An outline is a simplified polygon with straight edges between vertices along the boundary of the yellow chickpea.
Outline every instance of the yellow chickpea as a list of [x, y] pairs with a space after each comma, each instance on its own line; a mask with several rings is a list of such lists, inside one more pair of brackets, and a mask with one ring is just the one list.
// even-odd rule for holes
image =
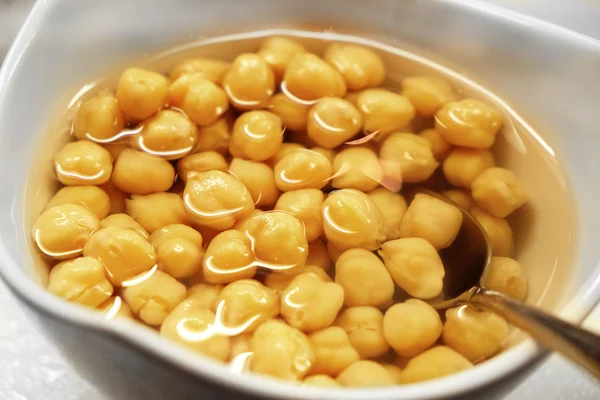
[[495, 163], [494, 156], [489, 150], [467, 149], [454, 149], [448, 156], [443, 163], [443, 169], [444, 175], [448, 182], [455, 186], [471, 189], [472, 184], [478, 176], [488, 169], [494, 167]]
[[189, 289], [188, 287], [186, 299], [196, 304], [198, 307], [210, 309], [212, 312], [216, 312], [219, 301], [219, 297], [224, 285], [217, 285], [202, 283], [192, 285]]
[[218, 230], [223, 230], [231, 228], [237, 220], [243, 218], [254, 210], [254, 202], [249, 191], [243, 183], [235, 177], [224, 172], [214, 170], [200, 173], [193, 172], [188, 174], [188, 181], [185, 187], [183, 198], [185, 209], [193, 222]]
[[434, 156], [437, 161], [440, 162], [444, 161], [453, 149], [453, 146], [447, 142], [445, 140], [435, 129], [427, 129], [420, 132], [419, 136], [428, 140], [431, 144], [431, 149]]
[[517, 180], [513, 172], [503, 168], [489, 168], [477, 177], [472, 184], [472, 195], [474, 200], [477, 205], [491, 214], [496, 217], [504, 218], [527, 203], [527, 195], [524, 189]]
[[308, 53], [304, 53], [295, 56], [288, 64], [283, 79], [283, 85], [291, 94], [301, 100], [308, 101], [318, 100], [324, 97], [343, 97], [346, 92], [346, 85], [343, 77], [340, 72], [315, 54]]
[[298, 218], [289, 213], [281, 211], [273, 211], [260, 214], [252, 218], [247, 224], [246, 234], [253, 238], [255, 254], [262, 266], [273, 271], [288, 273], [294, 273], [300, 271], [305, 265], [308, 253], [308, 245], [303, 224]]
[[310, 242], [314, 241], [323, 235], [323, 222], [321, 212], [324, 196], [323, 192], [317, 189], [302, 189], [283, 193], [278, 199], [274, 209], [288, 212], [298, 218], [304, 225], [306, 233], [306, 239]]
[[133, 194], [147, 194], [166, 191], [172, 186], [175, 180], [175, 170], [169, 162], [157, 156], [138, 151], [134, 149], [125, 149], [118, 159], [114, 169], [112, 180], [117, 187], [125, 192]]
[[293, 191], [303, 189], [320, 189], [326, 185], [332, 173], [332, 167], [330, 162], [324, 155], [305, 149], [298, 149], [284, 156], [275, 166], [274, 172], [276, 185], [282, 191]]
[[179, 112], [171, 110], [162, 110], [150, 119], [144, 122], [144, 124], [139, 135], [135, 135], [131, 140], [133, 146], [140, 150], [163, 158], [167, 160], [179, 159], [191, 152], [197, 139], [197, 130], [196, 125], [183, 114]]
[[385, 368], [380, 364], [376, 362], [367, 360], [361, 360], [352, 364], [339, 374], [337, 380], [342, 386], [349, 387], [362, 387], [385, 386], [395, 385], [394, 381]]
[[222, 307], [221, 322], [232, 335], [236, 335], [243, 332], [253, 333], [259, 325], [268, 320], [275, 318], [279, 313], [279, 299], [276, 292], [255, 280], [247, 279], [233, 282], [224, 287], [219, 296], [217, 308]]
[[312, 375], [304, 379], [303, 383], [304, 385], [320, 387], [329, 388], [340, 388], [341, 386], [335, 379], [327, 375], [321, 374]]
[[36, 220], [32, 228], [32, 236], [37, 245], [44, 255], [50, 258], [57, 259], [68, 259], [81, 255], [84, 246], [91, 236], [99, 227], [99, 221], [96, 215], [88, 209], [78, 205], [72, 204], [62, 204], [45, 210]]
[[150, 235], [149, 240], [152, 246], [156, 247], [166, 241], [177, 238], [183, 238], [193, 243], [196, 247], [201, 248], [203, 244], [203, 240], [202, 236], [198, 231], [191, 227], [183, 224], [171, 224], [165, 226], [160, 229], [156, 230]]
[[186, 213], [182, 198], [178, 195], [173, 193], [155, 193], [146, 196], [138, 195], [132, 195], [130, 199], [126, 200], [128, 214], [150, 233], [168, 225], [175, 224], [189, 224], [189, 219]]
[[416, 183], [425, 181], [432, 176], [438, 165], [438, 163], [432, 154], [430, 141], [411, 133], [393, 133], [384, 139], [380, 149], [380, 156], [385, 176], [395, 182]]
[[228, 230], [217, 235], [208, 245], [205, 256], [203, 270], [203, 275], [207, 282], [215, 284], [223, 284], [232, 282], [241, 279], [250, 279], [255, 275], [257, 268], [255, 262], [255, 255], [252, 248], [252, 244], [245, 232], [234, 230]]
[[[123, 150], [130, 148], [129, 143], [125, 141], [118, 141], [114, 143], [103, 143], [102, 146], [105, 149], [109, 152], [112, 158], [113, 167], [115, 165]], [[110, 182], [109, 180], [108, 183]]]
[[230, 351], [229, 358], [233, 363], [237, 357], [241, 355], [243, 356], [248, 353], [251, 353], [250, 342], [251, 342], [252, 334], [250, 333], [243, 333], [236, 336], [230, 338], [231, 343], [231, 347]]
[[95, 308], [111, 297], [113, 290], [113, 286], [105, 275], [104, 267], [100, 261], [96, 259], [88, 257], [80, 257], [75, 259], [61, 262], [52, 269], [49, 276], [48, 291], [68, 301]]
[[220, 153], [213, 151], [205, 151], [203, 152], [189, 155], [179, 160], [177, 164], [178, 177], [185, 183], [187, 183], [187, 175], [191, 172], [205, 172], [213, 170], [226, 171], [229, 167], [228, 163]]
[[84, 101], [79, 107], [73, 123], [73, 134], [79, 139], [84, 139], [93, 140], [98, 139], [103, 141], [111, 139], [121, 132], [125, 126], [125, 119], [115, 96], [109, 91], [103, 90], [91, 98]]
[[234, 158], [229, 167], [229, 172], [238, 178], [246, 187], [250, 193], [254, 202], [255, 206], [272, 207], [276, 202], [279, 196], [279, 191], [275, 183], [274, 174], [273, 169], [263, 162], [250, 161], [239, 158]]
[[383, 321], [384, 317], [381, 311], [373, 307], [351, 307], [344, 310], [333, 324], [340, 327], [346, 331], [353, 348], [357, 351], [362, 359], [366, 359], [379, 357], [388, 352], [389, 346], [384, 337], [383, 332]]
[[100, 229], [108, 227], [114, 227], [133, 230], [135, 232], [146, 238], [150, 237], [149, 233], [138, 223], [130, 216], [128, 214], [121, 213], [110, 215], [100, 221], [99, 226]]
[[457, 96], [452, 87], [448, 82], [440, 78], [425, 76], [413, 76], [405, 78], [402, 82], [402, 94], [408, 98], [415, 107], [417, 114], [424, 117], [431, 117], [445, 104], [456, 100]]
[[484, 287], [488, 289], [504, 293], [519, 300], [524, 300], [527, 292], [527, 283], [525, 273], [521, 264], [516, 260], [506, 257], [492, 257], [491, 262], [487, 270], [487, 274], [485, 278]]
[[385, 188], [376, 188], [367, 194], [384, 215], [384, 231], [386, 236], [386, 240], [396, 239], [400, 237], [400, 226], [407, 209], [407, 205], [402, 195], [393, 192]]
[[290, 130], [302, 132], [306, 130], [309, 106], [295, 101], [283, 93], [278, 93], [271, 97], [267, 109], [280, 117], [285, 128]]
[[325, 282], [332, 282], [332, 280], [323, 269], [317, 266], [313, 265], [306, 265], [303, 269], [296, 274], [283, 273], [273, 272], [268, 274], [264, 279], [264, 284], [271, 289], [275, 290], [277, 292], [283, 292], [289, 285], [294, 279], [297, 276], [304, 273], [312, 273]]
[[493, 255], [503, 257], [508, 257], [512, 256], [514, 250], [513, 233], [511, 228], [506, 219], [494, 217], [478, 207], [474, 207], [471, 211], [471, 213], [477, 220], [485, 230], [490, 241]]
[[[224, 361], [227, 359], [230, 351], [230, 338], [217, 331], [214, 329], [215, 315], [211, 310], [199, 306], [191, 300], [184, 300], [171, 311], [162, 322], [160, 329], [160, 334], [195, 351], [217, 360]], [[154, 300], [148, 300], [149, 303]]]
[[67, 143], [54, 157], [54, 167], [59, 181], [65, 185], [100, 185], [107, 182], [110, 178], [113, 170], [111, 155], [108, 151], [98, 144], [85, 140]]
[[116, 97], [121, 108], [127, 116], [135, 120], [142, 120], [150, 117], [163, 108], [166, 102], [168, 89], [168, 82], [166, 78], [158, 73], [138, 68], [129, 68], [124, 71], [119, 80], [116, 93]]
[[361, 92], [356, 99], [356, 106], [363, 116], [363, 133], [368, 134], [377, 132], [380, 137], [408, 126], [415, 116], [415, 109], [409, 100], [404, 96], [385, 89], [368, 89]]
[[309, 138], [319, 146], [330, 149], [338, 146], [355, 136], [360, 130], [363, 125], [363, 118], [360, 112], [353, 104], [346, 100], [335, 97], [326, 97], [321, 99], [313, 106], [309, 110], [307, 115], [306, 130]]
[[393, 364], [383, 363], [382, 365], [388, 373], [396, 385], [400, 383], [400, 378], [402, 371], [402, 369], [398, 366]]
[[156, 264], [156, 256], [154, 250], [146, 238], [132, 230], [115, 227], [106, 227], [94, 233], [85, 245], [83, 249], [83, 255], [87, 257], [93, 257], [98, 259], [103, 263], [110, 280], [115, 285], [129, 286], [133, 283], [127, 281], [129, 281], [141, 274], [150, 270]]
[[321, 147], [314, 147], [310, 149], [311, 151], [316, 152], [323, 155], [332, 163], [337, 153], [334, 149], [328, 149]]
[[228, 150], [230, 138], [235, 118], [232, 113], [227, 112], [215, 122], [206, 126], [199, 126], [198, 131], [196, 144], [192, 152], [197, 153], [208, 151], [215, 151], [226, 156], [228, 154]]
[[257, 54], [263, 58], [273, 71], [278, 81], [281, 81], [289, 63], [296, 55], [304, 53], [306, 51], [303, 45], [294, 40], [284, 37], [271, 37], [262, 42]]
[[320, 238], [308, 243], [308, 255], [307, 259], [306, 264], [316, 266], [324, 270], [327, 271], [334, 265], [330, 257], [325, 243]]
[[299, 149], [307, 149], [303, 145], [298, 143], [292, 142], [284, 142], [274, 156], [270, 158], [266, 161], [273, 169], [279, 161], [289, 154]]
[[129, 196], [125, 192], [120, 189], [114, 184], [112, 180], [110, 180], [104, 184], [99, 186], [109, 197], [109, 214], [123, 213], [126, 208], [125, 203], [125, 199]]
[[109, 320], [117, 318], [127, 318], [133, 320], [134, 316], [132, 311], [130, 307], [124, 302], [120, 296], [113, 296], [100, 305], [97, 310], [103, 313], [105, 319]]
[[281, 118], [275, 114], [268, 111], [258, 110], [247, 112], [238, 117], [234, 125], [229, 147], [230, 154], [234, 157], [246, 158], [257, 161], [263, 161], [268, 159], [275, 155], [281, 146], [283, 141], [283, 131]]
[[405, 214], [400, 227], [400, 237], [404, 238], [415, 237], [419, 237], [426, 240], [434, 246], [436, 250], [440, 250], [449, 247], [456, 237], [461, 227], [463, 218], [460, 210], [454, 206], [440, 199], [424, 194], [417, 194], [409, 206]]
[[167, 240], [155, 247], [158, 269], [167, 273], [177, 279], [188, 278], [196, 274], [202, 267], [204, 253], [201, 247], [196, 246], [194, 243], [187, 239], [179, 237]]
[[64, 204], [73, 204], [82, 206], [93, 212], [100, 220], [108, 215], [110, 208], [110, 198], [102, 189], [96, 186], [73, 186], [61, 188], [51, 199], [46, 206], [47, 209]]
[[444, 346], [435, 346], [412, 359], [408, 362], [400, 377], [400, 383], [403, 384], [415, 383], [442, 377], [467, 369], [472, 367], [472, 363], [460, 354], [448, 347]]
[[230, 67], [229, 63], [221, 60], [206, 58], [190, 58], [182, 61], [175, 65], [169, 74], [171, 78], [175, 80], [185, 74], [199, 74], [205, 78], [219, 85]]
[[332, 193], [324, 200], [322, 209], [325, 235], [329, 241], [339, 249], [362, 248], [369, 250], [374, 250], [380, 247], [381, 243], [385, 239], [383, 214], [368, 195], [353, 189], [342, 189]]
[[446, 321], [444, 324], [442, 336], [444, 343], [461, 354], [473, 363], [485, 360], [499, 351], [502, 347], [508, 336], [508, 326], [506, 321], [501, 317], [489, 311], [480, 311], [468, 306], [461, 306], [446, 311]]
[[442, 194], [462, 207], [469, 212], [473, 208], [474, 202], [469, 191], [464, 189], [449, 189], [451, 190], [442, 191], [441, 194]]
[[315, 354], [306, 335], [294, 328], [278, 320], [269, 320], [258, 327], [251, 339], [251, 348], [253, 355], [250, 365], [251, 370], [256, 373], [287, 380], [296, 381], [307, 375], [315, 359]]
[[440, 258], [435, 248], [427, 241], [421, 238], [405, 238], [389, 241], [383, 244], [379, 253], [383, 260], [394, 281], [411, 296], [423, 299], [430, 299], [435, 297], [441, 293], [443, 284], [443, 278], [445, 274], [444, 267]]
[[446, 141], [454, 145], [459, 146], [478, 149], [488, 149], [494, 144], [495, 138], [501, 127], [502, 123], [502, 116], [496, 109], [475, 99], [465, 99], [460, 101], [450, 102], [445, 104], [435, 113], [435, 125], [436, 129]]
[[352, 147], [341, 151], [335, 156], [332, 167], [334, 172], [332, 182], [332, 187], [342, 189], [347, 188], [359, 190], [365, 192], [375, 189], [383, 179], [383, 170], [376, 153], [372, 150], [366, 147]]
[[398, 303], [390, 307], [384, 315], [383, 328], [384, 337], [397, 354], [403, 357], [413, 357], [421, 353], [434, 344], [438, 339], [442, 332], [442, 322], [436, 310], [432, 308], [429, 304], [417, 299], [409, 299], [402, 303]]
[[342, 75], [346, 83], [347, 88], [354, 91], [377, 86], [383, 83], [386, 74], [385, 65], [377, 53], [370, 49], [359, 45], [342, 43], [335, 43], [328, 46], [324, 54], [324, 59], [335, 67]]
[[232, 105], [239, 110], [254, 110], [264, 108], [268, 105], [270, 97], [275, 93], [275, 75], [269, 64], [259, 55], [248, 53], [237, 56], [228, 72], [223, 78], [222, 85]]
[[376, 307], [391, 300], [394, 293], [394, 283], [389, 273], [383, 264], [375, 254], [363, 249], [350, 249], [341, 254], [336, 262], [335, 271], [335, 282], [341, 285], [344, 290], [344, 304], [349, 307], [362, 306], [372, 306]]
[[264, 211], [255, 208], [251, 213], [240, 219], [233, 225], [231, 229], [239, 230], [241, 231], [245, 231], [247, 230], [249, 225], [248, 224], [250, 220], [254, 217], [260, 214], [264, 213]]
[[213, 124], [222, 115], [228, 110], [229, 106], [227, 95], [223, 89], [213, 82], [205, 78], [202, 73], [192, 73], [179, 76], [170, 86], [168, 92], [168, 101], [171, 106], [180, 109], [195, 123], [202, 126]]
[[315, 354], [315, 360], [310, 371], [311, 374], [324, 374], [332, 376], [336, 376], [347, 367], [360, 360], [360, 356], [352, 346], [345, 331], [341, 328], [332, 326], [315, 332], [308, 336]]

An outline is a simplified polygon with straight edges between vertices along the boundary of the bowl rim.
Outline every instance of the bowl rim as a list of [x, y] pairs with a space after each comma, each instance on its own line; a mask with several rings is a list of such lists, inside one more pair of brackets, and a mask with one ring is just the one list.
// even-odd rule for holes
[[[14, 294], [22, 301], [39, 312], [68, 324], [94, 331], [144, 352], [176, 369], [236, 391], [266, 398], [303, 399], [309, 398], [324, 399], [425, 399], [460, 395], [482, 387], [502, 378], [531, 362], [542, 354], [543, 349], [532, 340], [528, 338], [484, 363], [478, 365], [474, 368], [427, 382], [383, 388], [355, 389], [325, 389], [305, 387], [300, 390], [290, 391], [290, 384], [272, 379], [248, 374], [234, 374], [223, 364], [193, 353], [182, 347], [163, 339], [153, 331], [130, 321], [112, 321], [108, 325], [102, 315], [77, 305], [65, 302], [49, 293], [33, 281], [17, 273], [19, 261], [11, 257], [0, 235], [0, 275]], [[600, 54], [600, 41], [557, 25], [476, 0], [429, 0], [448, 5], [476, 15], [501, 21], [506, 24], [521, 24], [531, 30], [552, 38], [567, 40], [573, 46], [581, 47]], [[9, 103], [6, 88], [15, 70], [19, 68], [21, 56], [37, 33], [40, 25], [53, 5], [63, 0], [40, 0], [35, 4], [7, 54], [0, 72], [0, 114], [7, 109]], [[558, 311], [573, 322], [581, 322], [600, 300], [600, 273], [596, 279]]]

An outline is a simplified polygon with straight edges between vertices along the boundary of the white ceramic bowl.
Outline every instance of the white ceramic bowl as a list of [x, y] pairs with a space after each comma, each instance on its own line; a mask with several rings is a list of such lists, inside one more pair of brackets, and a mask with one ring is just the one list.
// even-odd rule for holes
[[[99, 2], [48, 0], [38, 2], [6, 58], [0, 77], [0, 208], [0, 275], [82, 375], [115, 398], [183, 399], [201, 396], [238, 396], [301, 399], [419, 399], [466, 395], [485, 390], [488, 398], [499, 395], [525, 374], [523, 369], [542, 353], [531, 340], [524, 340], [498, 356], [470, 370], [438, 380], [406, 386], [348, 391], [295, 387], [276, 381], [252, 376], [230, 374], [224, 366], [173, 345], [148, 329], [122, 321], [108, 323], [98, 314], [64, 302], [46, 293], [39, 283], [30, 260], [23, 208], [26, 178], [35, 164], [36, 145], [79, 86], [128, 63], [176, 44], [223, 32], [304, 25], [353, 30], [386, 37], [388, 44], [418, 48], [487, 83], [545, 131], [543, 137], [556, 148], [571, 186], [577, 212], [575, 255], [564, 277], [554, 283], [549, 307], [572, 320], [580, 321], [600, 299], [600, 245], [600, 209], [596, 203], [600, 189], [600, 164], [597, 153], [600, 148], [600, 111], [600, 43], [552, 25], [471, 1], [351, 0], [219, 0], [106, 0]], [[528, 244], [526, 253], [544, 255], [544, 240]], [[529, 181], [547, 179], [533, 174]]]

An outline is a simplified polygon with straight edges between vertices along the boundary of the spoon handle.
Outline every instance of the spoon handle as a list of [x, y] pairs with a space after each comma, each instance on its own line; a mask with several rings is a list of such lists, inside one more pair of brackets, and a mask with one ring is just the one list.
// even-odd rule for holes
[[501, 293], [484, 289], [480, 289], [477, 293], [473, 294], [470, 301], [473, 305], [482, 307], [501, 315], [509, 322], [525, 331], [544, 346], [560, 353], [591, 372], [595, 377], [600, 378], [600, 336], [592, 332], [558, 318], [537, 308], [526, 305]]

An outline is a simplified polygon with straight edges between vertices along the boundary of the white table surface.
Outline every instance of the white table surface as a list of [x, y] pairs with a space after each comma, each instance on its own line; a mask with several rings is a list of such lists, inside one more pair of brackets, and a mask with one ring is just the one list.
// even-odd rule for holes
[[[0, 400], [109, 400], [79, 377], [37, 327], [32, 323], [0, 280]], [[585, 400], [600, 399], [600, 383], [556, 355], [553, 355], [546, 360], [531, 377], [514, 389], [504, 400]], [[600, 0], [489, 0], [494, 3], [559, 24], [587, 35], [600, 39]], [[0, 0], [0, 57], [23, 19], [28, 6], [33, 0]], [[600, 305], [586, 321], [585, 326], [600, 332]]]

